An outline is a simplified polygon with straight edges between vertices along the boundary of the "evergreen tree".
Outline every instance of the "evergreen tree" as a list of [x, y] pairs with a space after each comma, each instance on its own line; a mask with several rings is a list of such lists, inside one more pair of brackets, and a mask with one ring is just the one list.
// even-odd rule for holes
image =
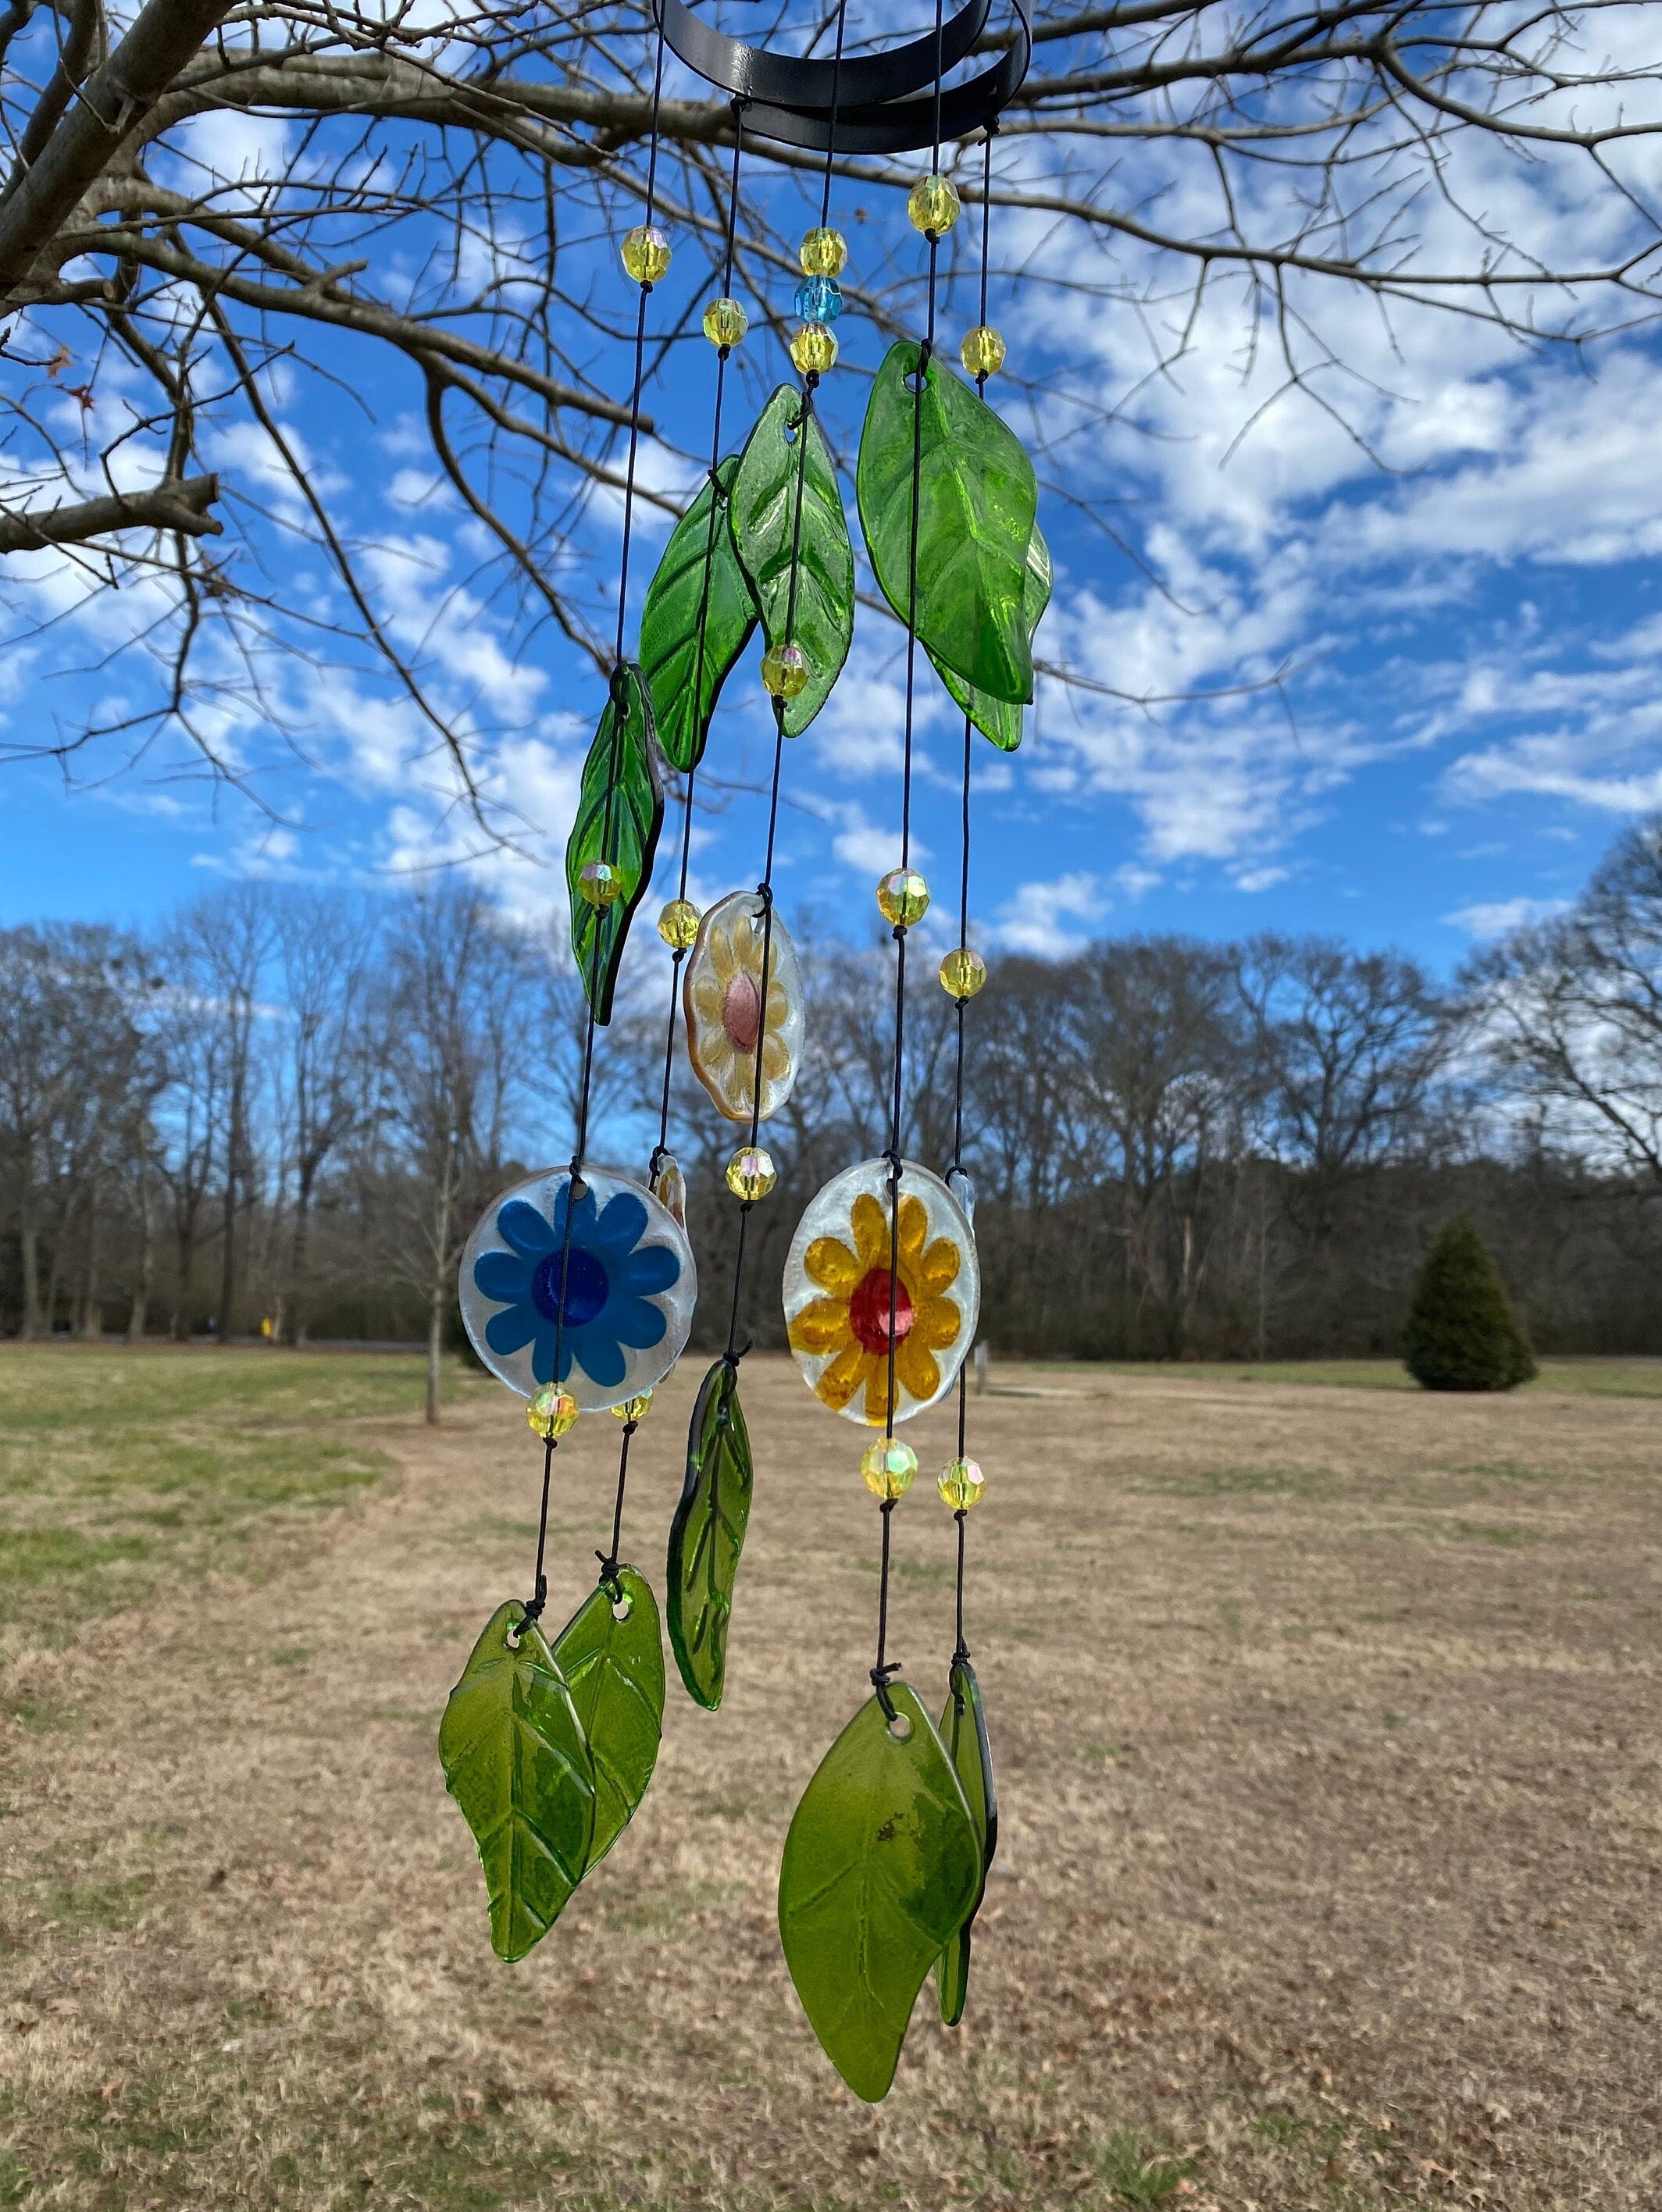
[[1426, 1389], [1461, 1391], [1507, 1390], [1532, 1378], [1537, 1370], [1532, 1352], [1495, 1262], [1470, 1216], [1459, 1215], [1444, 1224], [1420, 1272], [1405, 1332], [1405, 1364], [1410, 1374]]

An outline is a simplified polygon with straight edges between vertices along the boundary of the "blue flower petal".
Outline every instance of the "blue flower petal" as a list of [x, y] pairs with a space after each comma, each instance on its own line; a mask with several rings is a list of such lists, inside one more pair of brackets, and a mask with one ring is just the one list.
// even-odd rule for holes
[[[592, 1184], [588, 1184], [574, 1207], [570, 1207], [572, 1224], [571, 1235], [573, 1243], [588, 1243], [593, 1241], [594, 1230], [598, 1218], [598, 1208]], [[569, 1178], [561, 1184], [557, 1195], [553, 1213], [552, 1241], [557, 1243], [563, 1240], [566, 1231], [566, 1217], [569, 1205], [570, 1182]]]
[[628, 1255], [614, 1279], [621, 1291], [645, 1295], [664, 1291], [677, 1283], [681, 1273], [680, 1255], [667, 1245], [642, 1246]]
[[[555, 1380], [555, 1362], [557, 1332], [555, 1325], [539, 1314], [537, 1317], [537, 1328], [532, 1350], [532, 1365], [533, 1376], [540, 1385]], [[569, 1368], [569, 1352], [563, 1347], [561, 1357], [561, 1381]]]
[[533, 1261], [552, 1249], [557, 1236], [542, 1214], [526, 1200], [512, 1199], [501, 1208], [496, 1218], [496, 1230], [508, 1245], [522, 1255]]
[[597, 1386], [606, 1389], [615, 1388], [624, 1381], [627, 1364], [612, 1323], [610, 1306], [604, 1316], [594, 1322], [566, 1333], [566, 1346]]
[[534, 1263], [517, 1252], [494, 1250], [483, 1253], [476, 1262], [473, 1273], [476, 1286], [486, 1297], [504, 1304], [529, 1299]]
[[661, 1309], [636, 1297], [625, 1295], [609, 1299], [603, 1318], [605, 1326], [624, 1344], [635, 1348], [646, 1348], [660, 1343], [667, 1333], [667, 1320]]
[[609, 1249], [614, 1255], [624, 1253], [638, 1243], [648, 1224], [646, 1206], [637, 1196], [629, 1192], [619, 1192], [609, 1202], [599, 1218], [593, 1241], [598, 1247]]
[[539, 1331], [539, 1316], [530, 1304], [517, 1303], [508, 1306], [490, 1318], [485, 1328], [485, 1339], [488, 1347], [500, 1357], [508, 1357], [522, 1349]]

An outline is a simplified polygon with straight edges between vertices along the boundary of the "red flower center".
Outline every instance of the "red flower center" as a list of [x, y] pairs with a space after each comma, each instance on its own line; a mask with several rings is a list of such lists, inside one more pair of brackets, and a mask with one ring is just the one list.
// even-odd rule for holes
[[740, 1052], [754, 1052], [759, 1034], [761, 1006], [758, 987], [748, 974], [741, 970], [735, 973], [727, 985], [722, 1000], [721, 1020], [724, 1032], [734, 1047]]
[[[857, 1341], [866, 1352], [886, 1356], [890, 1344], [891, 1278], [887, 1267], [870, 1270], [857, 1286], [849, 1300], [849, 1325]], [[914, 1321], [914, 1307], [904, 1281], [897, 1279], [894, 1284], [894, 1337], [897, 1343], [908, 1334]]]

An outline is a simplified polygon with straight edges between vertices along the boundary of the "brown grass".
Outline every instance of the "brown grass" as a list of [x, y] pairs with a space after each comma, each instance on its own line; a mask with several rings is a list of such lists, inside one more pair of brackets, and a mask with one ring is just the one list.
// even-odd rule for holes
[[[1000, 1764], [1004, 1843], [978, 1935], [969, 2020], [948, 2033], [921, 2003], [893, 2094], [874, 2112], [840, 2089], [794, 2003], [772, 1920], [783, 1829], [815, 1762], [864, 1691], [875, 1601], [875, 1514], [854, 1472], [860, 1433], [819, 1411], [783, 1364], [755, 1359], [744, 1382], [761, 1474], [722, 1713], [696, 1711], [674, 1681], [658, 1778], [634, 1826], [537, 1954], [514, 1970], [490, 1957], [477, 1862], [437, 1771], [435, 1721], [473, 1634], [496, 1603], [527, 1588], [538, 1455], [507, 1396], [472, 1395], [435, 1438], [405, 1415], [355, 1416], [350, 1437], [393, 1462], [266, 1560], [191, 1561], [188, 1585], [159, 1579], [137, 1606], [26, 1642], [5, 1679], [0, 1830], [0, 2206], [137, 2212], [146, 2207], [719, 2208], [721, 2212], [944, 2206], [1335, 2212], [1424, 2202], [1527, 2212], [1662, 2205], [1657, 1430], [1645, 1401], [1536, 1394], [1495, 1401], [1050, 1370], [1041, 1396], [971, 1400], [972, 1443], [991, 1478], [971, 1531], [971, 1631]], [[950, 1518], [922, 1484], [898, 1513], [895, 1651], [936, 1696], [951, 1637]], [[551, 1614], [578, 1600], [608, 1528], [616, 1427], [592, 1420], [559, 1456]], [[696, 1370], [666, 1387], [638, 1441], [625, 1549], [657, 1579]], [[926, 1468], [949, 1448], [947, 1421], [913, 1425]]]

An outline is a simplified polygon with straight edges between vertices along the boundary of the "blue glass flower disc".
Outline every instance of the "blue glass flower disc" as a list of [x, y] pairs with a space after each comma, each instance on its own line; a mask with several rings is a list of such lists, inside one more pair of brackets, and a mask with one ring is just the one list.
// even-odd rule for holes
[[840, 286], [833, 278], [823, 276], [812, 276], [805, 278], [797, 289], [794, 304], [796, 315], [805, 321], [832, 324], [843, 313], [843, 301]]
[[526, 1397], [557, 1378], [570, 1390], [582, 1412], [602, 1411], [653, 1388], [673, 1366], [686, 1342], [697, 1297], [696, 1266], [685, 1229], [646, 1187], [614, 1169], [587, 1165], [574, 1203], [569, 1170], [546, 1170], [499, 1194], [477, 1224], [461, 1256], [459, 1288], [463, 1323], [481, 1360], [501, 1380]]

